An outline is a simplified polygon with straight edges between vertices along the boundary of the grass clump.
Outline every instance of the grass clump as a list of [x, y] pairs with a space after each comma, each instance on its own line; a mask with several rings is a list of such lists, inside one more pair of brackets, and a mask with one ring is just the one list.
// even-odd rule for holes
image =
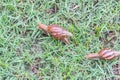
[[[93, 61], [85, 59], [85, 55], [88, 53], [100, 51], [99, 50], [104, 47], [104, 42], [100, 41], [100, 37], [104, 38], [104, 33], [111, 31], [115, 32], [117, 39], [114, 43], [113, 49], [119, 50], [120, 25], [120, 1], [118, 0], [73, 0], [18, 0], [1, 0], [0, 3], [0, 79], [3, 80], [11, 80], [9, 79], [16, 80], [36, 80], [41, 79], [45, 80], [50, 79], [57, 80], [73, 80], [77, 79], [82, 80], [100, 80], [112, 78], [117, 78], [118, 76], [113, 73], [112, 66], [116, 64], [118, 60], [108, 61], [98, 61], [100, 60]], [[54, 39], [49, 36], [42, 35], [42, 32], [37, 29], [38, 22], [40, 22], [47, 25], [52, 24], [57, 24], [63, 27], [71, 32], [75, 36], [71, 40], [71, 45], [66, 45], [61, 42]]]

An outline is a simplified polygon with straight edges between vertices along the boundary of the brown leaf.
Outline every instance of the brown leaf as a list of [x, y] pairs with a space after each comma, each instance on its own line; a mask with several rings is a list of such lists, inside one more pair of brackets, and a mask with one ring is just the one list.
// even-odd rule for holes
[[34, 74], [37, 74], [39, 68], [39, 64], [41, 60], [41, 58], [37, 57], [39, 58], [35, 58], [35, 60], [33, 64], [31, 69]]
[[118, 68], [118, 64], [112, 66], [114, 74], [117, 75], [119, 74]]
[[34, 3], [34, 0], [30, 0], [30, 3]]
[[114, 43], [117, 39], [115, 32], [116, 31], [108, 31], [106, 32], [103, 33], [103, 36], [100, 37], [99, 40], [103, 43], [104, 47], [106, 47], [110, 46], [111, 48], [114, 47]]
[[100, 0], [94, 0], [94, 5], [96, 5], [99, 1]]
[[[119, 68], [120, 68], [119, 64], [114, 65], [112, 66], [114, 74], [116, 75], [120, 75]], [[110, 80], [120, 80], [120, 78], [114, 79], [111, 78]]]
[[49, 14], [52, 13], [57, 13], [59, 9], [58, 5], [57, 4], [53, 4], [53, 5], [50, 9], [46, 9], [45, 12]]
[[49, 14], [50, 12], [51, 14], [51, 9], [48, 9], [44, 11]]
[[42, 80], [41, 76], [40, 78], [39, 76], [38, 80]]
[[78, 7], [79, 9], [79, 5], [75, 4], [72, 3], [70, 8], [73, 10], [77, 9]]
[[35, 74], [37, 74], [38, 67], [34, 65], [33, 67], [32, 65], [32, 72]]

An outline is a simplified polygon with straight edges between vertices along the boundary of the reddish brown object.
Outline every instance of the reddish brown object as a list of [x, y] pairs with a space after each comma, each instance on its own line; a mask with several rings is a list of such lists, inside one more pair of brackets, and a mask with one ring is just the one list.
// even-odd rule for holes
[[69, 32], [66, 30], [55, 24], [54, 24], [47, 26], [43, 24], [40, 24], [39, 22], [38, 27], [38, 28], [43, 30], [45, 32], [49, 33], [53, 38], [63, 41], [65, 43], [70, 44], [70, 43], [68, 39], [68, 37], [72, 37], [73, 35]]
[[110, 60], [120, 55], [120, 52], [118, 51], [117, 51], [110, 49], [106, 48], [101, 50], [97, 53], [91, 54], [86, 55], [88, 56], [85, 56], [89, 59], [99, 58], [104, 59]]

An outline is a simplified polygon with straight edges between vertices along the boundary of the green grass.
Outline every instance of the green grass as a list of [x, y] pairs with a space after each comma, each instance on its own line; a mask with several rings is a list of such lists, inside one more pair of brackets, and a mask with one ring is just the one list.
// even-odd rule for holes
[[[104, 36], [104, 32], [113, 30], [116, 34], [117, 39], [114, 43], [113, 49], [120, 50], [120, 38], [119, 40], [120, 35], [119, 31], [120, 31], [120, 0], [99, 0], [96, 2], [94, 2], [98, 0], [0, 0], [0, 80], [36, 80], [40, 79], [47, 80], [101, 80], [105, 79], [107, 80], [112, 77], [117, 78], [118, 76], [113, 73], [112, 65], [114, 65], [119, 61], [116, 59], [111, 61], [103, 60], [87, 60], [85, 57], [86, 54], [99, 51], [102, 48], [104, 48], [103, 43], [98, 39]], [[40, 22], [47, 25], [52, 24], [57, 24], [63, 27], [71, 32], [75, 36], [71, 40], [71, 45], [64, 44], [60, 41], [54, 39], [50, 36], [46, 36], [42, 34], [42, 31], [37, 29], [38, 22]], [[56, 5], [60, 9], [55, 13], [53, 12], [47, 13], [44, 11], [49, 9]], [[35, 75], [32, 70], [33, 68], [38, 70]], [[78, 6], [77, 8], [73, 8], [74, 4]]]

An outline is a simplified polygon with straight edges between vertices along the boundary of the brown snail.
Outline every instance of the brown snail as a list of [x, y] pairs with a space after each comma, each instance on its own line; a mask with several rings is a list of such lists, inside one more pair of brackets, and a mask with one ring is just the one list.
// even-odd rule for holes
[[47, 26], [43, 24], [39, 23], [38, 26], [38, 28], [43, 30], [45, 32], [49, 33], [53, 38], [63, 41], [65, 43], [70, 44], [68, 37], [72, 37], [73, 36], [72, 33], [71, 33], [66, 30], [55, 24], [50, 24], [52, 25]]
[[89, 59], [92, 59], [97, 58], [110, 60], [120, 55], [120, 52], [118, 51], [117, 51], [110, 49], [106, 48], [101, 50], [97, 53], [92, 54], [88, 54], [86, 57]]

